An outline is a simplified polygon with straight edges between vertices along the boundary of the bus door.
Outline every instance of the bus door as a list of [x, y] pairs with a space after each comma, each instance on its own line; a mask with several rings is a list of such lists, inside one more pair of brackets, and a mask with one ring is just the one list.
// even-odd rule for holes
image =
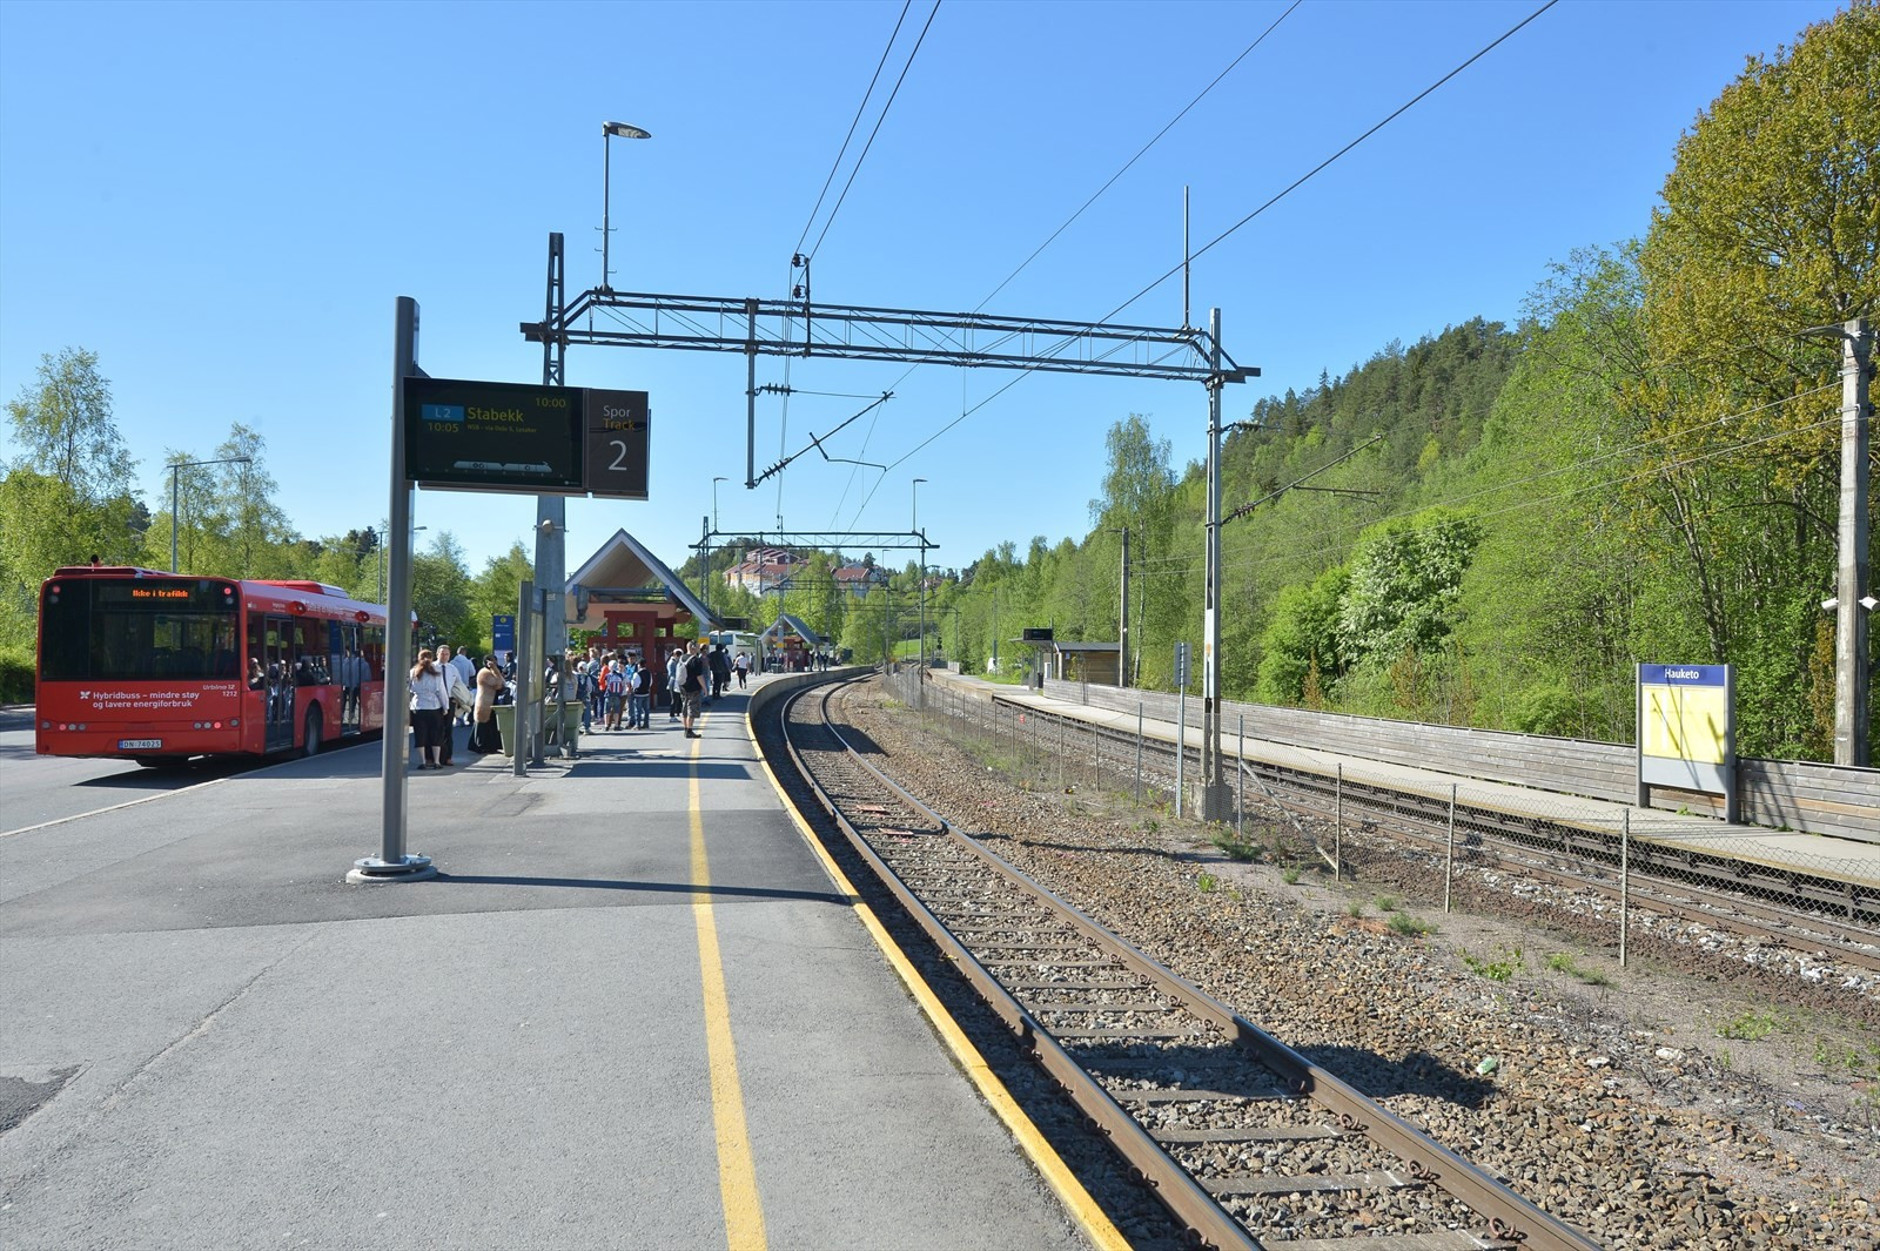
[[[251, 618], [250, 637], [250, 658], [260, 666], [260, 710], [265, 726], [265, 752], [285, 751], [293, 747], [296, 691], [291, 644], [292, 623], [289, 618], [277, 616]], [[255, 702], [255, 695], [251, 692], [251, 708]]]

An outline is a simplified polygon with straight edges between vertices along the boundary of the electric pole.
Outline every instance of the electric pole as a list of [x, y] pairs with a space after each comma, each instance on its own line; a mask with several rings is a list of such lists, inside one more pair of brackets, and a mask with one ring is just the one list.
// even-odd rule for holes
[[1843, 326], [1843, 392], [1835, 651], [1836, 675], [1834, 761], [1838, 765], [1867, 766], [1870, 760], [1869, 692], [1870, 680], [1868, 616], [1872, 609], [1868, 509], [1871, 406], [1872, 341], [1865, 319], [1854, 319]]
[[1121, 529], [1121, 551], [1118, 683], [1119, 688], [1129, 688], [1129, 659], [1130, 651], [1129, 628], [1129, 530], [1126, 526]]

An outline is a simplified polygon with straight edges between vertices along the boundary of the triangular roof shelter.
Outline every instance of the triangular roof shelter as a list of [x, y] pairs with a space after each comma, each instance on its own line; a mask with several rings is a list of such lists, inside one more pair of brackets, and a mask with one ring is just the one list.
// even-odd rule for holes
[[768, 646], [778, 646], [782, 644], [782, 630], [786, 628], [798, 636], [811, 648], [820, 648], [824, 641], [820, 635], [799, 618], [791, 614], [781, 613], [776, 620], [761, 636], [763, 642]]
[[610, 636], [616, 633], [609, 623], [617, 624], [629, 617], [661, 626], [660, 633], [669, 635], [671, 626], [688, 617], [698, 623], [701, 631], [715, 626], [715, 620], [702, 601], [667, 565], [624, 529], [618, 530], [569, 576], [564, 589], [566, 618], [570, 630], [607, 630]]

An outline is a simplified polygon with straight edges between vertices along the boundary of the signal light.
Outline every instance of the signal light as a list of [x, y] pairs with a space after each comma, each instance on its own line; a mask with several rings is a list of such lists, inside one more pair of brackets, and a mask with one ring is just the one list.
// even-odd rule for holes
[[304, 615], [307, 610], [306, 602], [297, 600], [290, 602], [289, 607], [290, 611], [295, 615]]

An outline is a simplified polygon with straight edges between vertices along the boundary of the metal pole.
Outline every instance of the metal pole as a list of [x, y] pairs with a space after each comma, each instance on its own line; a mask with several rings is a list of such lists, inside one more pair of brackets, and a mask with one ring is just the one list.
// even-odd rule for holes
[[532, 677], [533, 660], [532, 655], [536, 585], [533, 580], [524, 580], [519, 587], [517, 620], [514, 737], [512, 748], [512, 774], [517, 777], [524, 777], [532, 754], [529, 710], [535, 682]]
[[396, 301], [388, 533], [380, 539], [392, 543], [387, 611], [384, 684], [385, 700], [381, 750], [382, 796], [382, 841], [380, 857], [356, 860], [354, 871], [363, 878], [409, 878], [432, 875], [430, 858], [406, 853], [408, 742], [410, 691], [410, 670], [412, 666], [410, 549], [413, 487], [406, 479], [404, 380], [418, 373], [419, 308], [414, 298], [400, 297]]
[[1236, 801], [1236, 837], [1244, 843], [1244, 807], [1245, 751], [1244, 714], [1239, 714], [1238, 719], [1238, 747], [1236, 765], [1237, 792]]
[[1136, 802], [1140, 805], [1142, 794], [1142, 762], [1144, 739], [1144, 716], [1143, 703], [1139, 700], [1138, 717], [1138, 727], [1136, 739], [1135, 770], [1135, 786], [1134, 791]]
[[605, 125], [603, 129], [604, 163], [603, 254], [603, 270], [601, 290], [611, 290], [609, 261], [610, 223], [610, 193], [611, 181], [610, 174], [611, 130]]
[[178, 475], [181, 465], [173, 463], [170, 467], [172, 476], [171, 554], [170, 573], [178, 573]]
[[1629, 844], [1630, 808], [1626, 808], [1622, 812], [1620, 904], [1619, 909], [1619, 962], [1622, 969], [1627, 966], [1627, 955], [1629, 891]]
[[1444, 910], [1447, 915], [1451, 910], [1452, 887], [1454, 856], [1457, 784], [1452, 783], [1448, 817], [1447, 847], [1445, 865]]
[[1871, 594], [1868, 515], [1870, 416], [1868, 373], [1873, 347], [1865, 319], [1854, 319], [1844, 325], [1842, 436], [1838, 537], [1839, 549], [1836, 616], [1835, 764], [1867, 767], [1870, 761], [1868, 607], [1862, 600]]
[[[565, 498], [559, 495], [537, 495], [537, 534], [534, 582], [544, 592], [541, 647], [544, 653], [560, 656], [565, 649], [567, 633], [565, 614], [565, 525], [566, 511]], [[561, 236], [552, 234], [550, 275], [546, 299], [545, 324], [559, 324], [561, 313], [560, 254]], [[547, 385], [565, 385], [565, 363], [554, 357], [545, 344], [543, 383]], [[560, 751], [566, 757], [574, 756], [571, 743], [561, 742]]]
[[1122, 528], [1120, 609], [1119, 618], [1119, 653], [1118, 686], [1125, 689], [1130, 686], [1129, 668], [1130, 645], [1128, 620], [1129, 616], [1129, 530], [1127, 526]]
[[1183, 815], [1184, 807], [1185, 765], [1185, 717], [1186, 687], [1185, 683], [1181, 686], [1178, 704], [1178, 721], [1176, 727], [1175, 741], [1177, 760], [1177, 776], [1175, 814], [1178, 818]]
[[1222, 381], [1219, 375], [1221, 359], [1220, 309], [1210, 309], [1210, 358], [1207, 490], [1206, 565], [1206, 609], [1204, 623], [1204, 715], [1202, 749], [1203, 820], [1221, 820], [1224, 801], [1220, 760], [1220, 637], [1222, 586], [1221, 553], [1221, 454], [1220, 450]]
[[1334, 881], [1342, 881], [1342, 782], [1343, 778], [1342, 761], [1337, 766], [1335, 785], [1334, 863]]

